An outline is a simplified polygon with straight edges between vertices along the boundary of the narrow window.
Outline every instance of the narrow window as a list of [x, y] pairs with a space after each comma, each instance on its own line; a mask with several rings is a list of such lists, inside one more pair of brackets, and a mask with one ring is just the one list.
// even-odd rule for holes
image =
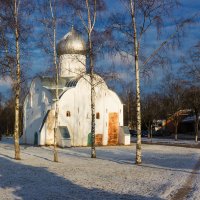
[[42, 101], [45, 102], [46, 96], [44, 90], [42, 93]]
[[30, 97], [29, 95], [30, 100], [29, 98], [30, 104], [31, 109], [32, 107], [32, 100], [33, 96], [32, 98], [32, 92], [30, 92]]
[[96, 114], [96, 119], [100, 119], [100, 113], [98, 111]]
[[71, 115], [70, 111], [67, 111], [66, 114], [67, 117], [70, 117]]

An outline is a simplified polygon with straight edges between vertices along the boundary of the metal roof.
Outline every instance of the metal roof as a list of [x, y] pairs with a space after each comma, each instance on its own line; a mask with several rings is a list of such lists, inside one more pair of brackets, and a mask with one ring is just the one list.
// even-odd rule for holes
[[67, 82], [65, 86], [68, 87], [75, 87], [80, 79], [81, 78], [77, 78], [75, 79], [71, 79], [71, 80]]
[[86, 53], [86, 46], [84, 41], [80, 36], [74, 29], [73, 26], [71, 30], [69, 33], [68, 33], [58, 42], [57, 47], [57, 53], [58, 55], [69, 54], [80, 54], [85, 55]]

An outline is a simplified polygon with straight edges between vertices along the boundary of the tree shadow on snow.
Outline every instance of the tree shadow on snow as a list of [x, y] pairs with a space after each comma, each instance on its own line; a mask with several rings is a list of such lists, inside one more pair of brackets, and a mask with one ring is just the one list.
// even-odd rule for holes
[[[158, 151], [156, 152], [148, 152], [144, 150], [142, 153], [142, 162], [141, 166], [146, 167], [158, 169], [166, 169], [166, 170], [182, 172], [187, 173], [191, 173], [200, 174], [197, 172], [192, 172], [194, 166], [199, 159], [196, 152], [196, 154], [191, 153], [186, 155], [177, 153], [172, 154], [168, 153], [163, 153]], [[106, 160], [114, 162], [119, 164], [123, 164], [134, 165], [135, 163], [135, 152], [134, 150], [120, 149], [115, 148], [117, 149], [111, 148], [113, 149], [98, 148], [96, 154], [97, 152], [97, 159]], [[68, 155], [72, 155], [76, 157], [90, 157], [90, 149], [86, 148], [74, 148], [69, 152], [61, 152], [64, 154]]]
[[196, 163], [199, 161], [200, 157], [194, 156], [194, 154], [186, 155], [174, 154], [170, 154], [154, 153], [154, 155], [149, 154], [151, 153], [146, 153], [143, 159], [142, 167], [161, 169], [165, 169], [171, 171], [188, 173], [189, 174], [200, 174], [200, 172], [193, 171]]
[[11, 160], [0, 156], [0, 188], [8, 190], [9, 188], [9, 193], [12, 189], [14, 197], [14, 199], [32, 200], [43, 199], [43, 200], [50, 199], [56, 200], [57, 199], [63, 199], [61, 200], [70, 199], [70, 200], [77, 199], [102, 199], [128, 199], [135, 200], [133, 199], [141, 200], [145, 199], [154, 200], [158, 200], [161, 198], [155, 197], [146, 197], [138, 195], [126, 194], [120, 194], [109, 192], [94, 188], [95, 189], [89, 189], [75, 184], [70, 181], [63, 178], [53, 173], [48, 171], [47, 168], [39, 167], [35, 167], [27, 165], [22, 164], [18, 161]]

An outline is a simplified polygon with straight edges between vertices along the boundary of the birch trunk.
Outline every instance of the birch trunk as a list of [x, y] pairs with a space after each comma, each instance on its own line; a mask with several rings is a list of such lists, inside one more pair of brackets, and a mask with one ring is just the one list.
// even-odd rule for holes
[[57, 138], [58, 122], [58, 99], [59, 101], [58, 92], [58, 67], [57, 63], [56, 50], [56, 34], [55, 19], [54, 21], [54, 63], [56, 71], [56, 95], [55, 110], [55, 121], [54, 136], [54, 162], [58, 162], [57, 144]]
[[52, 7], [51, 0], [49, 1], [50, 5], [51, 12], [53, 23], [53, 56], [54, 64], [56, 72], [56, 81], [55, 79], [56, 85], [56, 92], [55, 109], [55, 119], [54, 136], [54, 162], [58, 162], [57, 144], [57, 137], [58, 121], [58, 102], [59, 98], [58, 93], [58, 78], [59, 80], [58, 73], [57, 57], [56, 50], [56, 22], [54, 14], [55, 14]]
[[95, 140], [95, 95], [94, 80], [93, 65], [91, 65], [90, 80], [91, 78], [91, 135], [92, 139], [91, 146], [91, 158], [96, 158]]
[[135, 63], [135, 71], [136, 89], [136, 106], [137, 124], [137, 135], [136, 152], [136, 164], [141, 164], [142, 162], [142, 156], [141, 139], [141, 115], [140, 90], [140, 85], [139, 68], [139, 57], [138, 52], [139, 54], [139, 49], [137, 37], [137, 31], [135, 17], [135, 0], [133, 4], [133, 0], [130, 0], [131, 15], [132, 19], [132, 23], [134, 35], [134, 45]]
[[20, 154], [19, 137], [19, 107], [20, 89], [20, 53], [19, 38], [18, 21], [18, 13], [17, 0], [14, 0], [14, 9], [15, 27], [15, 35], [16, 45], [16, 72], [15, 89], [15, 116], [14, 133], [14, 138], [15, 154], [15, 158], [16, 160], [20, 160]]
[[[96, 158], [95, 140], [95, 95], [94, 78], [94, 60], [93, 55], [92, 40], [91, 35], [93, 27], [94, 27], [95, 20], [94, 18], [93, 25], [92, 24], [91, 19], [90, 8], [88, 0], [86, 0], [86, 4], [88, 12], [88, 35], [89, 53], [89, 65], [90, 69], [91, 93], [91, 140], [92, 138], [91, 145], [91, 158]], [[95, 2], [95, 7], [96, 5], [96, 0]], [[96, 15], [96, 13], [93, 14]]]

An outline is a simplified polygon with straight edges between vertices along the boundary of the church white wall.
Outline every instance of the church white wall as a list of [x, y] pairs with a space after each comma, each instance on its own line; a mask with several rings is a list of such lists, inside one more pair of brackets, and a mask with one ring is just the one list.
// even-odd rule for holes
[[95, 133], [98, 134], [102, 134], [103, 136], [103, 145], [105, 145], [107, 144], [108, 134], [108, 115], [106, 101], [106, 96], [108, 92], [108, 88], [103, 85], [99, 84], [98, 87], [95, 88], [96, 96], [96, 107], [95, 112], [100, 114], [100, 118], [95, 121], [96, 122]]
[[[68, 89], [62, 96], [59, 102], [59, 108], [58, 125], [61, 126], [67, 126], [70, 134], [71, 141], [71, 145], [76, 146], [76, 144], [74, 140], [74, 137], [77, 137], [76, 133], [77, 133], [76, 127], [77, 127], [75, 120], [76, 119], [75, 104], [75, 88], [70, 88], [72, 89]], [[67, 111], [71, 112], [70, 113], [70, 116], [67, 116]]]
[[[90, 132], [91, 117], [89, 101], [90, 96], [90, 92], [85, 84], [81, 85], [81, 87], [77, 85], [76, 88], [72, 88], [66, 91], [61, 98], [59, 103], [60, 105], [59, 122], [59, 126], [67, 126], [69, 130], [71, 139], [71, 145], [74, 146], [87, 146], [88, 140], [87, 142], [88, 136]], [[70, 111], [70, 117], [67, 117], [66, 114], [67, 111]]]
[[[89, 78], [86, 76], [80, 79], [75, 88], [71, 88], [64, 93], [59, 103], [60, 104], [59, 123], [60, 126], [68, 126], [70, 132], [71, 140], [71, 146], [88, 146], [88, 135], [91, 131], [91, 123], [90, 92], [90, 84], [85, 80]], [[98, 85], [95, 89], [96, 97], [95, 95], [96, 101], [96, 113], [99, 112], [100, 114], [100, 119], [96, 119], [95, 134], [103, 134], [103, 145], [107, 145], [108, 137], [108, 116], [109, 112], [115, 112], [119, 113], [119, 125], [123, 126], [123, 106], [116, 94], [107, 88], [106, 84], [102, 80], [102, 83]], [[66, 117], [66, 111], [70, 111], [71, 117]]]
[[[52, 145], [54, 142], [54, 134], [55, 118], [55, 105], [53, 104], [49, 110], [49, 112], [47, 112], [47, 116], [44, 124], [40, 133], [40, 145]], [[46, 116], [43, 116], [43, 120], [44, 118]]]
[[76, 87], [75, 94], [75, 106], [74, 106], [76, 114], [75, 122], [77, 125], [76, 124], [77, 137], [77, 141], [78, 145], [81, 145], [86, 146], [87, 144], [88, 135], [90, 132], [90, 131], [88, 127], [90, 123], [91, 125], [91, 113], [89, 108], [90, 106], [88, 99], [90, 95], [90, 91], [87, 89], [87, 85], [85, 81], [81, 82], [79, 82]]
[[[58, 103], [59, 107], [58, 126], [63, 126], [68, 127], [69, 133], [70, 133], [71, 143], [72, 146], [88, 146], [88, 136], [91, 131], [91, 121], [90, 92], [91, 90], [89, 82], [89, 77], [90, 76], [86, 75], [78, 81], [76, 87], [68, 88], [66, 92], [62, 95]], [[42, 87], [41, 83], [40, 78], [33, 79], [30, 89], [30, 91], [25, 100], [24, 105], [24, 133], [23, 137], [25, 143], [30, 144], [34, 144], [34, 135], [36, 131], [39, 135], [39, 145], [49, 145], [53, 144], [54, 137], [54, 131], [53, 133], [55, 118], [55, 105], [51, 102], [52, 97], [48, 90]], [[96, 119], [95, 134], [103, 134], [103, 145], [107, 145], [108, 139], [108, 129], [109, 121], [108, 117], [109, 113], [113, 112], [117, 112], [119, 115], [119, 126], [123, 126], [123, 106], [120, 100], [116, 94], [112, 91], [108, 89], [106, 84], [101, 78], [97, 76], [97, 82], [101, 81], [95, 88], [95, 97], [96, 101], [95, 116], [96, 118], [96, 113], [100, 113], [100, 119]], [[44, 118], [48, 110], [50, 111], [40, 133], [39, 132]], [[58, 136], [58, 145], [60, 142], [61, 138]], [[67, 111], [70, 111], [70, 116], [67, 116]]]
[[40, 138], [39, 130], [41, 126], [42, 122], [43, 119], [48, 109], [49, 102], [51, 97], [47, 90], [41, 86], [41, 83], [40, 78], [36, 78], [32, 81], [29, 93], [26, 98], [24, 104], [24, 111], [25, 115], [24, 117], [24, 121], [23, 138], [25, 143], [30, 144], [34, 144], [34, 138], [35, 132], [38, 132], [39, 144], [43, 143]]
[[86, 57], [85, 55], [73, 54], [64, 54], [66, 55], [62, 55], [59, 57], [60, 67], [60, 76], [63, 77], [72, 77], [79, 76], [85, 74], [86, 70]]
[[[95, 88], [95, 118], [96, 118], [97, 111], [100, 115], [100, 119], [95, 119], [95, 129], [95, 134], [103, 134], [101, 135], [107, 134], [107, 129], [106, 125], [107, 121], [107, 115], [105, 112], [105, 93], [108, 89], [107, 86], [100, 76], [96, 76], [95, 81], [99, 83]], [[82, 122], [82, 126], [81, 128], [83, 136], [83, 143], [82, 143], [85, 147], [88, 143], [88, 135], [91, 131], [91, 105], [90, 101], [91, 97], [91, 87], [89, 83], [89, 76], [87, 75], [79, 81], [77, 87], [79, 87], [79, 89], [78, 93], [81, 94], [81, 91], [84, 91], [84, 95], [83, 93], [80, 98], [81, 100], [80, 105], [81, 103], [85, 106], [82, 108], [86, 110], [85, 111], [84, 115], [86, 116], [86, 118], [82, 120], [86, 123], [84, 125]]]

